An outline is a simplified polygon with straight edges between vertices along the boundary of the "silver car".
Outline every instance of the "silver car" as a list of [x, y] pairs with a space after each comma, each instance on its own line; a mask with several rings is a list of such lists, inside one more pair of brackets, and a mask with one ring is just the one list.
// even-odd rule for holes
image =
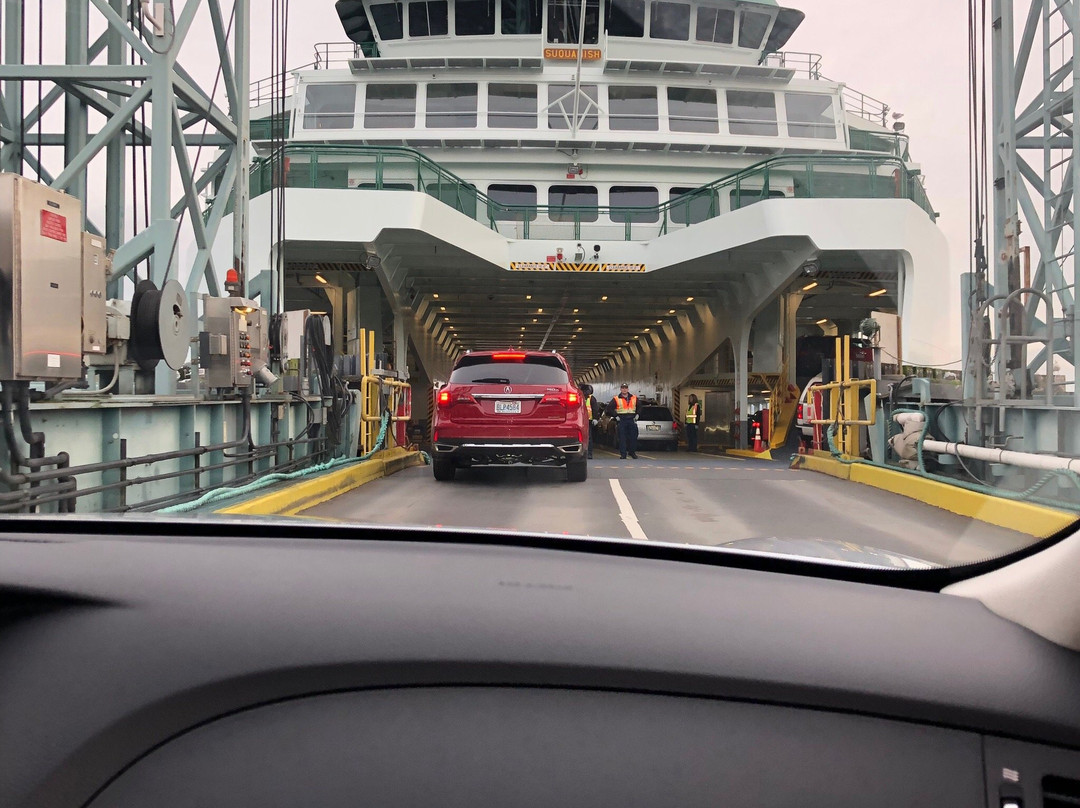
[[654, 404], [640, 403], [638, 409], [638, 445], [661, 444], [665, 450], [676, 451], [678, 447], [678, 425], [668, 407]]

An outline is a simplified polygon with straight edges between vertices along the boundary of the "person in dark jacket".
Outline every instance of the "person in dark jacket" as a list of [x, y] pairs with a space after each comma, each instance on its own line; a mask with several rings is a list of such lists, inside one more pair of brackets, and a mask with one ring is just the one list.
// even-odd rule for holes
[[702, 419], [702, 408], [700, 402], [695, 394], [690, 394], [685, 415], [685, 425], [689, 452], [696, 452], [698, 443], [698, 427]]

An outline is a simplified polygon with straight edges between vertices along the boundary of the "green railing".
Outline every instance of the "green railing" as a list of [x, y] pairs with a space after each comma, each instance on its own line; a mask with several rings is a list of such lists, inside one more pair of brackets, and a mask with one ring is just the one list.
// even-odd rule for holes
[[594, 238], [600, 240], [638, 240], [650, 238], [771, 198], [847, 198], [870, 199], [902, 198], [911, 200], [936, 219], [918, 175], [908, 170], [901, 159], [891, 156], [853, 155], [783, 156], [768, 159], [667, 202], [651, 207], [583, 206], [515, 206], [502, 204], [415, 150], [404, 147], [293, 144], [274, 156], [256, 161], [251, 170], [251, 198], [264, 194], [284, 179], [285, 187], [334, 189], [403, 190], [425, 192], [466, 215], [511, 238]]
[[879, 133], [851, 128], [849, 132], [850, 149], [857, 151], [872, 151], [891, 155], [906, 161], [910, 161], [910, 142], [908, 136], [900, 134]]

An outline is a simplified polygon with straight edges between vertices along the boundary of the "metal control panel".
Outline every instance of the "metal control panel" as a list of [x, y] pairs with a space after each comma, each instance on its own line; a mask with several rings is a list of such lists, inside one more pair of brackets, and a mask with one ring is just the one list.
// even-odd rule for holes
[[108, 273], [108, 263], [105, 240], [89, 233], [84, 233], [82, 237], [82, 251], [83, 285], [82, 293], [83, 309], [82, 313], [83, 353], [90, 355], [102, 355], [106, 353], [108, 334], [106, 296], [106, 288]]
[[0, 380], [66, 380], [82, 378], [83, 330], [83, 275], [82, 206], [79, 200], [15, 174], [0, 173]]
[[268, 364], [269, 352], [268, 314], [252, 301], [237, 297], [216, 298], [206, 297], [204, 301], [204, 314], [205, 330], [200, 333], [200, 378], [206, 386], [213, 389], [233, 389], [250, 387], [256, 372]]

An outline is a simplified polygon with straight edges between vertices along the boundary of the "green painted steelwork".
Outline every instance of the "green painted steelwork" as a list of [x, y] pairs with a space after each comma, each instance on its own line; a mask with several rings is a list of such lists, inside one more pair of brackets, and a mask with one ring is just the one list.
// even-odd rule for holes
[[[496, 231], [513, 225], [516, 238], [548, 238], [551, 229], [536, 226], [538, 216], [567, 226], [574, 238], [581, 238], [593, 222], [622, 224], [623, 240], [657, 237], [680, 225], [706, 220], [775, 196], [778, 188], [794, 188], [793, 198], [907, 199], [916, 203], [933, 218], [937, 219], [917, 172], [909, 170], [903, 160], [895, 156], [857, 155], [780, 156], [768, 159], [669, 201], [652, 207], [507, 206], [496, 201], [418, 151], [406, 147], [302, 145], [296, 143], [275, 156], [257, 161], [251, 169], [251, 198], [267, 193], [283, 178], [287, 187], [300, 188], [382, 190], [386, 191], [421, 190]], [[901, 144], [884, 137], [880, 145], [892, 148]]]

